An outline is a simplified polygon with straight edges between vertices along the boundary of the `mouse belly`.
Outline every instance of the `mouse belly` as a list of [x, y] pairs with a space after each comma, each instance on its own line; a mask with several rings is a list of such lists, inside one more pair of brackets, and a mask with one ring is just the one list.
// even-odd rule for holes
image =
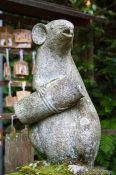
[[29, 136], [31, 141], [33, 145], [39, 152], [44, 153], [49, 161], [54, 162], [61, 162], [68, 161], [73, 162], [78, 160], [84, 162], [91, 163], [91, 161], [94, 161], [96, 155], [98, 150], [100, 137], [98, 132], [99, 128], [99, 120], [96, 118], [90, 118], [93, 116], [81, 116], [79, 111], [75, 105], [74, 107], [61, 113], [50, 116], [50, 117], [43, 120], [38, 123], [33, 125], [29, 130]]

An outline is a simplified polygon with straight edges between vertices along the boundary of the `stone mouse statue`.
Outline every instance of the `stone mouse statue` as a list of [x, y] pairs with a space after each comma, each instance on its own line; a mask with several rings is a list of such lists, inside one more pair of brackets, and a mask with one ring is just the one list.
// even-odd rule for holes
[[34, 42], [39, 46], [36, 59], [36, 68], [35, 73], [33, 77], [33, 87], [37, 90], [28, 97], [26, 97], [15, 104], [15, 113], [22, 123], [27, 124], [29, 128], [29, 137], [34, 147], [40, 152], [44, 153], [49, 161], [54, 162], [67, 162], [74, 163], [78, 161], [89, 165], [93, 165], [99, 147], [100, 137], [100, 125], [99, 118], [96, 111], [86, 90], [84, 84], [78, 71], [72, 58], [71, 53], [71, 49], [73, 40], [74, 32], [74, 27], [72, 23], [66, 20], [55, 20], [50, 22], [46, 25], [40, 23], [35, 25], [32, 31], [32, 37]]

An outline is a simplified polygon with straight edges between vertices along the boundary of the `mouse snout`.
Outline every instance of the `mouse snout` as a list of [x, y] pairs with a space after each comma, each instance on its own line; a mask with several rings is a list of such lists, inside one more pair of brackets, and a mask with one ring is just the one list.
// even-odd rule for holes
[[64, 36], [71, 37], [73, 36], [74, 32], [72, 28], [66, 28], [68, 29], [64, 29], [62, 33]]

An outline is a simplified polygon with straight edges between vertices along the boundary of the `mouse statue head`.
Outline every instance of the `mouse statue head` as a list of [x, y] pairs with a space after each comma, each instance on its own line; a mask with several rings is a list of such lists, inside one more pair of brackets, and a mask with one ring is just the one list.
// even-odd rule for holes
[[59, 51], [61, 52], [63, 51], [64, 53], [71, 49], [72, 44], [73, 40], [74, 32], [74, 27], [72, 23], [66, 20], [55, 20], [50, 22], [46, 25], [39, 23], [34, 26], [32, 32], [32, 38], [35, 44], [40, 45], [45, 47], [49, 47], [51, 49], [55, 51]]

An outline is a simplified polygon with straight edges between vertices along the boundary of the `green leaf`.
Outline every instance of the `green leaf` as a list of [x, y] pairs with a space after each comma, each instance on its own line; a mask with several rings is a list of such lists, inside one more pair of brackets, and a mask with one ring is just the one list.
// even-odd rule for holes
[[70, 1], [72, 5], [76, 4], [77, 0], [68, 0]]

